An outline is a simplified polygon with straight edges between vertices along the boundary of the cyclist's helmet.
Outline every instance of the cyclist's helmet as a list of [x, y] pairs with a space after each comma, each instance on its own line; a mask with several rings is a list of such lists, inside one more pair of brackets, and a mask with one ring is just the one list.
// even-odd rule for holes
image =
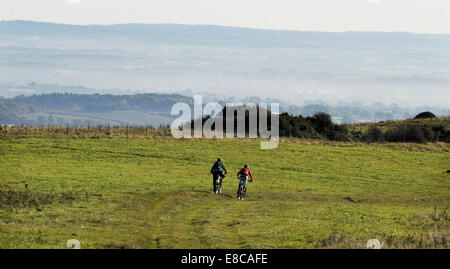
[[245, 166], [244, 164], [244, 168], [248, 168], [248, 167], [247, 163]]
[[219, 158], [218, 157], [217, 162], [222, 162], [222, 160], [223, 159]]

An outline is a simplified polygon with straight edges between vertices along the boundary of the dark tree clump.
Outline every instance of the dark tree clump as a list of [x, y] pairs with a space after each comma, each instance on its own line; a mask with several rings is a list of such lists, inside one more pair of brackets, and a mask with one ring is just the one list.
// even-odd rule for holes
[[365, 140], [368, 142], [380, 142], [384, 141], [384, 136], [383, 132], [380, 128], [373, 126], [371, 127], [370, 127], [367, 133], [366, 138]]
[[433, 118], [437, 117], [434, 114], [428, 111], [420, 113], [413, 118], [415, 119], [420, 119]]

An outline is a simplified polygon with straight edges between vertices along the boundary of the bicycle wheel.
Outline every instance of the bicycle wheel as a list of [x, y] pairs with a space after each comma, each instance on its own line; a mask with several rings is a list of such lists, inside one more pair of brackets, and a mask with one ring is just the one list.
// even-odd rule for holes
[[216, 194], [219, 194], [220, 192], [220, 187], [221, 189], [220, 182], [220, 175], [216, 180]]
[[243, 192], [244, 184], [243, 179], [240, 179], [240, 181], [238, 191], [238, 197], [236, 198], [241, 199], [243, 198]]
[[222, 183], [222, 179], [220, 176], [217, 181], [218, 186], [217, 191], [218, 194], [221, 194]]

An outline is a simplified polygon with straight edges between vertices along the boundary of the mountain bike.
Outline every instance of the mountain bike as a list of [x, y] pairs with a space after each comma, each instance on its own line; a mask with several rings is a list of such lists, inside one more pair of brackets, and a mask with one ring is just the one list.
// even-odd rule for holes
[[216, 180], [216, 184], [215, 188], [216, 190], [216, 194], [221, 194], [222, 192], [222, 184], [223, 178], [219, 175], [218, 175]]
[[245, 181], [248, 180], [246, 175], [241, 175], [239, 178], [239, 185], [237, 193], [237, 198], [241, 200], [245, 198], [246, 196], [246, 192]]

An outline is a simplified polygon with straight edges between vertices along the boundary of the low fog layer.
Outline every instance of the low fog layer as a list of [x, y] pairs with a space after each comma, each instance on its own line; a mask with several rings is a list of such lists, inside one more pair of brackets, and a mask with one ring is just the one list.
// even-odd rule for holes
[[105, 26], [79, 26], [19, 21], [6, 21], [0, 24], [0, 96], [9, 97], [21, 94], [31, 94], [45, 92], [14, 87], [34, 82], [41, 84], [76, 85], [85, 86], [93, 92], [118, 94], [143, 92], [191, 92], [217, 96], [259, 96], [263, 98], [276, 98], [299, 106], [317, 99], [330, 103], [357, 101], [368, 105], [378, 101], [387, 104], [396, 103], [403, 106], [435, 105], [450, 108], [450, 35], [426, 35], [403, 33], [362, 33], [352, 32], [342, 33], [275, 31], [213, 26], [162, 25], [148, 25], [136, 24]]

